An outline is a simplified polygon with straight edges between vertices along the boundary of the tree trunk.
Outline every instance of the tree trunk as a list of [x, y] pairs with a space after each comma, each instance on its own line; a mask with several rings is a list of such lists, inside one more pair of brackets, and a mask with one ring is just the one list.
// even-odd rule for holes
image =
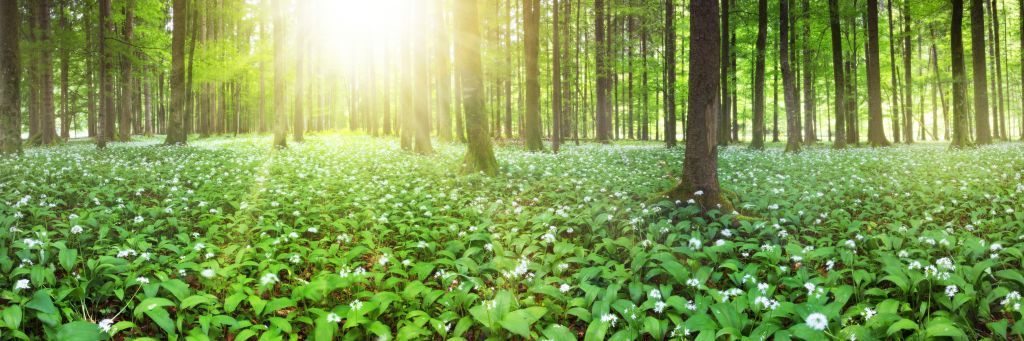
[[274, 53], [274, 104], [275, 108], [274, 112], [275, 118], [274, 141], [273, 143], [275, 148], [287, 148], [288, 117], [285, 111], [286, 108], [284, 94], [286, 90], [286, 68], [284, 64], [285, 60], [285, 4], [285, 0], [274, 0], [275, 5], [274, 16], [274, 23], [273, 27], [274, 31], [273, 43]]
[[611, 72], [607, 59], [610, 53], [606, 48], [607, 33], [605, 0], [595, 0], [595, 41], [596, 89], [596, 115], [595, 119], [596, 127], [596, 137], [598, 142], [603, 143], [608, 143], [610, 138], [608, 129], [609, 127], [609, 94], [610, 76]]
[[914, 142], [913, 127], [913, 101], [912, 97], [914, 90], [912, 75], [912, 66], [911, 61], [912, 55], [911, 51], [909, 2], [904, 1], [903, 13], [903, 22], [904, 26], [903, 33], [903, 43], [904, 47], [903, 56], [903, 72], [905, 77], [905, 81], [903, 85], [904, 93], [904, 112], [903, 123], [904, 141], [909, 144]]
[[664, 121], [665, 141], [667, 148], [672, 148], [676, 146], [676, 105], [675, 101], [676, 89], [676, 51], [675, 47], [676, 37], [676, 30], [674, 22], [674, 15], [675, 0], [665, 0], [665, 22], [666, 24], [664, 41], [665, 45], [664, 63], [665, 67], [664, 76], [665, 80], [664, 93], [665, 119]]
[[98, 49], [100, 61], [99, 71], [100, 77], [100, 128], [96, 139], [98, 148], [102, 149], [106, 147], [107, 140], [113, 137], [115, 118], [113, 92], [113, 83], [111, 71], [112, 63], [112, 55], [108, 48], [106, 40], [108, 34], [112, 33], [113, 29], [111, 19], [111, 5], [110, 0], [99, 0], [99, 12]]
[[[963, 0], [952, 0], [953, 10], [951, 24], [951, 45], [952, 57], [951, 55], [953, 78], [953, 128], [951, 146], [953, 148], [961, 148], [971, 145], [968, 128], [966, 89], [966, 80], [964, 60], [962, 36]], [[983, 115], [986, 111], [982, 111]]]
[[498, 173], [498, 165], [494, 155], [488, 130], [487, 116], [484, 109], [483, 74], [481, 63], [478, 5], [476, 0], [455, 0], [457, 37], [456, 52], [456, 65], [462, 85], [462, 101], [467, 129], [467, 138], [468, 142], [467, 151], [463, 164], [463, 172], [468, 173], [481, 172], [488, 175], [494, 175]]
[[780, 18], [779, 45], [780, 59], [787, 124], [787, 139], [786, 152], [799, 152], [800, 148], [800, 137], [799, 114], [797, 108], [799, 105], [796, 95], [795, 82], [794, 76], [790, 66], [790, 61], [789, 42], [789, 0], [782, 0], [780, 3]]
[[[305, 127], [304, 116], [304, 89], [305, 83], [304, 78], [305, 74], [304, 63], [306, 49], [304, 45], [308, 44], [307, 33], [304, 24], [295, 29], [296, 36], [294, 40], [296, 44], [295, 86], [292, 129], [293, 127], [293, 142], [303, 142], [303, 135]], [[304, 2], [299, 2], [297, 6], [297, 16], [299, 22], [304, 22], [307, 8]], [[372, 66], [368, 66], [363, 71], [367, 69], [372, 69]]]
[[[430, 137], [431, 128], [430, 121], [429, 96], [430, 92], [428, 75], [429, 67], [428, 58], [415, 58], [413, 75], [415, 91], [413, 97], [415, 110], [413, 119], [415, 138], [414, 151], [422, 155], [429, 155], [433, 153]], [[413, 36], [414, 49], [416, 56], [427, 56], [428, 49], [426, 43], [427, 19], [418, 16], [412, 21], [416, 24]], [[414, 7], [418, 14], [425, 8], [419, 7], [430, 5], [420, 2], [415, 2]]]
[[20, 75], [21, 71], [19, 37], [19, 27], [21, 23], [18, 8], [18, 0], [0, 1], [0, 155], [9, 154], [18, 154], [22, 153], [21, 138]]
[[720, 54], [720, 84], [721, 88], [718, 118], [717, 144], [720, 146], [728, 145], [730, 137], [729, 125], [730, 123], [730, 107], [731, 103], [729, 81], [731, 59], [730, 61], [731, 52], [730, 50], [731, 46], [729, 36], [731, 32], [730, 27], [730, 4], [731, 0], [721, 0], [721, 46], [722, 50]]
[[868, 139], [871, 146], [876, 147], [888, 146], [890, 144], [885, 135], [882, 116], [881, 97], [878, 33], [878, 0], [867, 0], [867, 21], [868, 44], [867, 55], [867, 75], [869, 116]]
[[894, 37], [893, 8], [892, 4], [894, 0], [887, 0], [888, 31], [889, 35], [889, 50], [891, 85], [891, 102], [890, 107], [892, 117], [893, 137], [894, 143], [900, 143], [902, 136], [900, 132], [901, 128], [899, 121], [901, 116], [900, 96], [899, 95], [900, 87], [898, 83], [899, 72], [895, 58], [895, 48], [898, 42]]
[[982, 145], [991, 143], [991, 134], [989, 116], [987, 84], [987, 76], [985, 44], [985, 36], [983, 0], [970, 0], [971, 38], [971, 49], [972, 55], [975, 126], [976, 143]]
[[803, 34], [802, 55], [803, 59], [802, 64], [802, 73], [804, 100], [803, 115], [803, 142], [806, 144], [812, 144], [816, 142], [816, 137], [814, 127], [815, 115], [816, 111], [814, 78], [815, 74], [815, 60], [812, 58], [815, 54], [811, 46], [811, 21], [809, 0], [803, 0], [802, 6], [803, 14]]
[[1001, 38], [1000, 31], [998, 9], [999, 0], [988, 0], [991, 12], [993, 31], [994, 29], [994, 50], [996, 81], [995, 79], [997, 100], [996, 103], [998, 111], [998, 117], [997, 117], [999, 129], [996, 134], [1005, 139], [1009, 139], [1007, 124], [1005, 117], [1004, 82], [1002, 64]]
[[838, 0], [829, 0], [829, 17], [832, 46], [833, 72], [835, 104], [835, 138], [832, 146], [837, 149], [845, 148], [846, 144], [845, 100], [844, 95], [845, 91], [844, 66], [842, 52], [842, 38], [839, 23], [838, 4]]
[[758, 0], [758, 31], [755, 46], [755, 51], [756, 55], [754, 77], [754, 94], [752, 132], [751, 148], [758, 150], [764, 149], [764, 130], [765, 126], [764, 119], [765, 98], [764, 94], [765, 80], [765, 67], [767, 31], [767, 0]]
[[[60, 58], [60, 69], [61, 95], [60, 110], [61, 116], [60, 137], [66, 141], [70, 139], [71, 120], [72, 116], [70, 105], [69, 92], [70, 53], [67, 42], [62, 40], [59, 44]], [[61, 2], [58, 12], [60, 27], [62, 32], [68, 32], [69, 28], [67, 7], [67, 2]]]
[[702, 211], [717, 210], [730, 214], [734, 209], [729, 201], [724, 198], [718, 182], [717, 123], [716, 116], [720, 113], [718, 98], [720, 83], [721, 44], [719, 32], [718, 0], [691, 0], [690, 5], [691, 20], [690, 25], [689, 88], [685, 149], [681, 182], [667, 194], [670, 198], [681, 200], [691, 199], [700, 206]]
[[561, 70], [561, 52], [559, 23], [559, 4], [558, 0], [554, 0], [552, 7], [553, 16], [552, 41], [552, 65], [551, 69], [552, 85], [552, 95], [551, 99], [552, 107], [552, 128], [551, 135], [552, 149], [554, 153], [558, 152], [561, 138], [562, 122], [562, 97], [559, 93], [562, 87]]
[[186, 110], [186, 93], [184, 69], [184, 56], [187, 22], [187, 15], [186, 0], [173, 0], [173, 18], [171, 75], [170, 79], [171, 103], [170, 113], [166, 129], [167, 133], [165, 144], [170, 145], [184, 144], [188, 141], [183, 121]]
[[119, 112], [118, 123], [118, 140], [124, 142], [131, 140], [131, 121], [133, 105], [132, 99], [133, 87], [132, 63], [130, 57], [132, 53], [133, 49], [131, 45], [134, 27], [134, 0], [128, 0], [124, 5], [124, 13], [125, 17], [122, 28], [122, 38], [126, 43], [120, 59], [121, 74], [120, 83], [122, 91]]
[[443, 142], [452, 142], [451, 110], [451, 92], [450, 53], [449, 32], [446, 22], [446, 8], [443, 0], [435, 0], [434, 5], [437, 12], [435, 18], [437, 37], [435, 52], [436, 66], [436, 83], [438, 134], [439, 139]]
[[524, 135], [524, 143], [527, 151], [538, 151], [543, 150], [543, 144], [541, 138], [541, 123], [539, 110], [540, 88], [538, 79], [539, 75], [538, 59], [539, 49], [539, 37], [540, 5], [539, 0], [523, 0], [524, 40], [526, 91], [526, 103]]

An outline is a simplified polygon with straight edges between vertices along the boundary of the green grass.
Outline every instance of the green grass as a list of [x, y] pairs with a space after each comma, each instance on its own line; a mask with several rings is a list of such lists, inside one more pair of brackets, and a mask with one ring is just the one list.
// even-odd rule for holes
[[794, 155], [732, 147], [721, 150], [721, 184], [738, 194], [737, 208], [752, 219], [734, 219], [733, 211], [698, 217], [699, 208], [656, 199], [677, 181], [683, 152], [649, 144], [566, 146], [560, 155], [526, 153], [511, 145], [497, 150], [502, 176], [457, 175], [464, 147], [440, 144], [436, 156], [424, 157], [400, 151], [396, 140], [326, 134], [284, 151], [271, 151], [269, 138], [206, 139], [184, 148], [158, 147], [158, 140], [145, 140], [100, 151], [85, 143], [26, 151], [25, 157], [0, 159], [0, 339], [64, 338], [74, 335], [87, 339], [186, 336], [195, 339], [298, 338], [499, 339], [660, 339], [733, 337], [820, 339], [826, 337], [867, 339], [936, 337], [997, 338], [1024, 333], [1018, 291], [1024, 290], [1022, 266], [1024, 144], [1003, 144], [966, 151], [950, 151], [938, 144], [837, 151], [816, 147]]

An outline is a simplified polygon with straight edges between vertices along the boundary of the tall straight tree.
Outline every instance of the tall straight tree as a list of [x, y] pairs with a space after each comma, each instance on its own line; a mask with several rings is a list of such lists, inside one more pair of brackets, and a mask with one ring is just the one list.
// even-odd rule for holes
[[539, 0], [523, 0], [524, 40], [524, 47], [526, 72], [525, 76], [526, 84], [526, 105], [524, 135], [524, 143], [528, 151], [539, 151], [543, 149], [541, 137], [540, 100], [539, 69], [538, 63], [539, 49], [539, 38], [540, 4]]
[[120, 81], [122, 94], [121, 97], [121, 105], [118, 118], [118, 140], [123, 142], [131, 140], [131, 123], [134, 106], [133, 100], [134, 86], [132, 67], [131, 54], [133, 53], [132, 44], [134, 25], [134, 0], [127, 0], [124, 4], [124, 20], [122, 24], [122, 38], [126, 46], [120, 58], [121, 76]]
[[186, 29], [188, 20], [187, 15], [187, 0], [174, 0], [172, 6], [173, 16], [172, 20], [173, 28], [172, 36], [171, 71], [171, 108], [167, 126], [165, 144], [170, 145], [186, 144], [187, 139], [183, 125], [183, 118], [185, 111], [185, 103], [186, 94], [184, 68]]
[[610, 138], [610, 113], [609, 93], [611, 70], [607, 59], [608, 59], [610, 52], [607, 48], [606, 40], [610, 39], [607, 34], [606, 23], [607, 18], [605, 0], [595, 0], [595, 42], [596, 94], [596, 113], [595, 117], [597, 142], [608, 143]]
[[815, 54], [811, 44], [811, 27], [810, 0], [803, 0], [802, 3], [803, 18], [802, 60], [801, 72], [803, 85], [802, 86], [804, 95], [803, 122], [803, 136], [802, 141], [806, 144], [814, 144], [816, 141], [815, 128], [815, 111], [816, 107], [815, 98], [816, 91], [814, 86], [815, 68]]
[[285, 16], [286, 0], [275, 0], [273, 32], [274, 64], [274, 114], [275, 118], [274, 139], [273, 144], [275, 148], [287, 148], [288, 117], [286, 111], [284, 94], [286, 90], [285, 43]]
[[717, 0], [691, 0], [690, 5], [690, 46], [688, 86], [689, 92], [687, 107], [686, 142], [681, 182], [668, 193], [669, 197], [680, 200], [692, 199], [701, 206], [702, 211], [717, 209], [730, 213], [734, 207], [723, 196], [718, 180], [717, 123], [716, 117], [719, 113], [720, 61], [721, 46], [718, 15], [719, 9]]
[[962, 38], [963, 0], [952, 0], [951, 39], [951, 56], [953, 79], [953, 130], [952, 135], [951, 148], [962, 148], [971, 145], [968, 129], [967, 105], [966, 92], [966, 79]]
[[894, 29], [893, 14], [893, 0], [887, 0], [888, 33], [889, 41], [889, 55], [891, 83], [891, 103], [890, 103], [893, 126], [893, 142], [900, 143], [902, 136], [900, 132], [901, 128], [900, 123], [900, 113], [901, 109], [899, 103], [899, 93], [900, 87], [898, 81], [899, 72], [895, 58], [896, 53], [895, 50], [897, 43], [893, 33]]
[[439, 139], [444, 142], [451, 142], [453, 137], [452, 135], [451, 84], [450, 64], [451, 60], [450, 54], [449, 31], [446, 23], [447, 11], [444, 0], [434, 0], [434, 4], [436, 12], [435, 19], [437, 35], [435, 52], [436, 72], [437, 119], [437, 127]]
[[21, 22], [19, 17], [17, 0], [5, 0], [0, 2], [0, 155], [7, 154], [18, 154], [22, 153], [21, 140], [20, 84], [21, 67], [19, 51], [19, 26]]
[[[903, 123], [904, 141], [907, 143], [913, 143], [914, 138], [913, 131], [913, 85], [911, 55], [912, 57], [911, 42], [910, 20], [909, 11], [910, 9], [908, 1], [904, 1], [903, 14], [902, 12], [904, 29], [903, 32], [903, 71], [905, 80], [903, 85], [904, 91], [904, 112]], [[925, 124], [922, 120], [921, 125]]]
[[988, 0], [992, 21], [994, 43], [993, 41], [994, 50], [996, 86], [996, 104], [998, 113], [999, 131], [994, 132], [996, 135], [1005, 139], [1009, 139], [1006, 119], [1005, 114], [1004, 85], [1002, 53], [1002, 49], [998, 8], [999, 0]]
[[728, 145], [730, 138], [730, 132], [729, 128], [730, 118], [730, 105], [731, 103], [729, 82], [730, 68], [731, 62], [730, 58], [731, 54], [730, 50], [729, 35], [732, 31], [730, 29], [730, 4], [731, 0], [721, 0], [721, 46], [722, 50], [720, 54], [721, 61], [720, 64], [721, 71], [719, 77], [720, 77], [721, 93], [719, 99], [721, 103], [719, 107], [718, 124], [717, 141], [718, 145]]
[[842, 38], [839, 23], [838, 0], [829, 0], [829, 16], [832, 46], [833, 73], [835, 100], [834, 104], [835, 112], [835, 136], [833, 144], [833, 148], [840, 149], [846, 146], [845, 124], [845, 85], [842, 50]]
[[492, 148], [490, 136], [488, 132], [488, 119], [484, 106], [485, 100], [483, 74], [481, 62], [478, 4], [477, 0], [455, 0], [456, 20], [456, 60], [457, 74], [461, 80], [461, 94], [467, 134], [467, 152], [463, 162], [463, 172], [468, 173], [481, 172], [488, 175], [495, 175], [498, 171], [498, 165]]
[[675, 0], [665, 0], [665, 36], [664, 40], [665, 46], [664, 60], [665, 76], [664, 98], [665, 112], [664, 126], [665, 132], [665, 142], [668, 149], [676, 146], [676, 105], [675, 100], [676, 90], [676, 72], [675, 68], [676, 64], [675, 31], [674, 16]]
[[[413, 95], [414, 107], [413, 120], [415, 137], [414, 146], [414, 152], [423, 155], [434, 154], [430, 138], [431, 127], [430, 120], [429, 97], [430, 92], [428, 75], [429, 69], [428, 58], [417, 58], [413, 64], [414, 69], [413, 75], [415, 91]], [[416, 30], [413, 36], [414, 50], [417, 56], [427, 56], [428, 50], [426, 42], [427, 38], [427, 19], [421, 16], [417, 16], [414, 20]], [[413, 4], [415, 13], [422, 13], [428, 4], [418, 1]]]
[[786, 115], [787, 125], [787, 135], [786, 152], [800, 152], [800, 129], [798, 108], [799, 104], [796, 97], [795, 78], [790, 65], [791, 58], [789, 41], [790, 28], [789, 21], [790, 17], [789, 8], [789, 4], [790, 0], [781, 0], [780, 5], [779, 20], [780, 24], [779, 43], [779, 54], [780, 65], [783, 81], [783, 89]]
[[560, 93], [562, 88], [561, 69], [561, 52], [559, 22], [559, 0], [554, 0], [552, 7], [553, 16], [552, 39], [552, 64], [551, 68], [552, 90], [551, 102], [552, 104], [552, 124], [551, 139], [553, 152], [558, 153], [561, 138], [562, 122], [562, 97]]
[[111, 5], [110, 0], [99, 0], [98, 4], [99, 14], [98, 44], [100, 87], [100, 128], [96, 139], [97, 147], [101, 149], [106, 148], [107, 140], [113, 138], [115, 119], [116, 115], [114, 111], [112, 68], [112, 55], [107, 42], [107, 37], [113, 30], [111, 16]]
[[765, 130], [764, 114], [765, 108], [765, 96], [764, 92], [765, 84], [765, 67], [766, 51], [767, 29], [767, 0], [758, 0], [758, 32], [755, 47], [756, 58], [755, 62], [754, 81], [754, 95], [752, 126], [752, 134], [751, 149], [760, 150], [764, 148]]
[[885, 135], [882, 118], [879, 54], [878, 23], [878, 0], [867, 0], [867, 34], [868, 32], [867, 67], [868, 106], [869, 112], [868, 139], [871, 146], [876, 147], [888, 146], [889, 143]]
[[975, 142], [980, 145], [992, 143], [989, 116], [987, 82], [987, 71], [985, 47], [985, 37], [983, 0], [970, 0], [971, 38], [971, 44], [973, 79], [973, 93], [975, 121]]
[[[293, 141], [298, 142], [303, 142], [304, 136], [303, 137], [305, 123], [304, 118], [304, 76], [305, 70], [303, 66], [306, 50], [305, 46], [308, 42], [306, 25], [300, 25], [295, 30], [296, 55], [295, 76], [295, 89], [292, 124], [293, 128]], [[300, 1], [297, 5], [297, 17], [299, 22], [306, 21], [307, 1]], [[372, 65], [366, 68], [372, 70]]]

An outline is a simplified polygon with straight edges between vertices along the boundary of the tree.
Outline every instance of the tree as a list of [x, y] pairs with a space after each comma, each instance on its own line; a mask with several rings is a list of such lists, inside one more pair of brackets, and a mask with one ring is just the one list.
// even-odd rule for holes
[[[427, 58], [415, 58], [413, 75], [415, 91], [413, 95], [414, 107], [413, 119], [415, 138], [414, 151], [422, 155], [429, 155], [433, 153], [430, 137], [430, 112], [428, 104], [430, 91], [428, 73], [429, 63]], [[415, 20], [417, 31], [413, 36], [414, 50], [417, 56], [428, 56], [428, 51], [426, 43], [427, 20], [420, 15]], [[427, 4], [417, 1], [414, 5], [414, 11], [422, 10]]]
[[799, 104], [796, 97], [795, 80], [790, 64], [791, 59], [789, 41], [790, 28], [789, 21], [789, 0], [782, 0], [780, 3], [780, 13], [779, 54], [780, 65], [783, 81], [783, 87], [787, 124], [787, 137], [786, 152], [800, 152], [800, 129], [798, 108]]
[[98, 37], [97, 41], [99, 45], [98, 51], [100, 60], [99, 64], [100, 84], [100, 128], [96, 140], [98, 148], [102, 149], [106, 147], [107, 140], [113, 138], [115, 119], [113, 91], [113, 83], [111, 71], [112, 61], [112, 55], [107, 44], [107, 35], [113, 31], [111, 19], [111, 5], [110, 0], [99, 0], [99, 22]]
[[676, 90], [676, 61], [674, 12], [675, 0], [665, 0], [665, 36], [664, 40], [665, 46], [664, 62], [665, 74], [665, 87], [664, 91], [665, 119], [664, 126], [666, 147], [671, 148], [676, 146], [676, 105], [675, 100]]
[[719, 146], [729, 145], [730, 135], [729, 125], [730, 121], [730, 107], [731, 103], [729, 81], [731, 57], [729, 38], [730, 31], [730, 6], [731, 0], [721, 0], [721, 46], [722, 50], [720, 56], [721, 60], [720, 64], [721, 70], [720, 75], [721, 93], [719, 98], [721, 102], [719, 108], [717, 142]]
[[124, 3], [124, 21], [122, 24], [122, 38], [126, 44], [125, 50], [120, 57], [121, 76], [120, 81], [122, 91], [121, 100], [121, 105], [118, 118], [118, 140], [124, 142], [131, 140], [131, 126], [132, 112], [134, 108], [133, 100], [134, 86], [131, 57], [132, 51], [132, 42], [134, 23], [134, 0], [129, 0]]
[[0, 2], [0, 155], [11, 154], [18, 154], [22, 153], [21, 138], [20, 84], [21, 68], [19, 49], [19, 30], [20, 20], [18, 10], [18, 0], [8, 0]]
[[[300, 25], [295, 31], [296, 35], [295, 39], [296, 45], [296, 67], [295, 94], [293, 112], [293, 141], [298, 142], [303, 142], [303, 135], [305, 126], [304, 117], [304, 109], [303, 105], [304, 99], [304, 68], [303, 68], [305, 53], [304, 45], [308, 44], [307, 39], [308, 33], [304, 25]], [[307, 8], [307, 1], [300, 1], [297, 6], [298, 16], [300, 22], [305, 21], [305, 16]], [[367, 68], [372, 70], [372, 66]]]
[[484, 86], [481, 62], [478, 10], [478, 2], [474, 0], [455, 0], [457, 37], [458, 41], [456, 45], [456, 61], [457, 73], [463, 85], [461, 94], [467, 134], [467, 152], [463, 162], [463, 171], [467, 173], [481, 172], [488, 175], [495, 175], [498, 171], [498, 167], [488, 132], [488, 119], [484, 106]]
[[595, 119], [596, 127], [596, 137], [598, 142], [603, 143], [608, 143], [610, 138], [609, 110], [610, 105], [609, 101], [610, 81], [611, 70], [607, 59], [610, 53], [607, 42], [611, 37], [607, 37], [605, 0], [594, 0], [595, 12], [595, 49], [596, 95], [596, 115]]
[[437, 38], [435, 52], [436, 68], [436, 80], [438, 135], [441, 141], [448, 142], [452, 142], [451, 105], [451, 93], [450, 54], [449, 31], [445, 21], [446, 14], [445, 1], [441, 0], [434, 0], [434, 4], [436, 11], [436, 24]]
[[539, 69], [538, 63], [539, 47], [539, 37], [540, 5], [539, 0], [523, 0], [524, 40], [525, 44], [524, 48], [526, 72], [525, 76], [526, 82], [526, 109], [525, 114], [524, 143], [528, 151], [538, 151], [543, 150], [543, 144], [541, 140], [540, 100]]
[[976, 143], [980, 145], [992, 143], [989, 116], [987, 82], [987, 71], [985, 47], [985, 36], [983, 0], [970, 0], [971, 38], [971, 47], [973, 72], [973, 92], [975, 120], [975, 131]]
[[765, 108], [765, 96], [764, 92], [765, 84], [765, 65], [766, 51], [767, 29], [767, 0], [758, 0], [758, 31], [755, 46], [756, 59], [755, 61], [753, 119], [751, 149], [760, 150], [764, 148], [765, 130], [764, 114]]
[[285, 101], [284, 94], [286, 90], [286, 69], [284, 64], [285, 54], [285, 0], [275, 0], [274, 23], [273, 27], [274, 33], [273, 41], [274, 55], [274, 114], [276, 118], [274, 133], [274, 147], [279, 148], [287, 148], [287, 143], [288, 119], [285, 109]]
[[953, 79], [953, 131], [952, 135], [951, 148], [962, 148], [971, 145], [968, 129], [967, 107], [966, 96], [966, 80], [962, 36], [963, 0], [952, 0], [951, 41], [951, 55]]
[[552, 83], [553, 95], [551, 99], [552, 105], [552, 130], [551, 134], [552, 148], [553, 152], [558, 153], [562, 129], [562, 97], [560, 92], [562, 88], [561, 71], [561, 63], [559, 19], [559, 4], [558, 0], [554, 0], [552, 8], [553, 13], [552, 44]]
[[686, 142], [681, 182], [667, 194], [670, 198], [681, 200], [693, 199], [705, 211], [712, 209], [719, 209], [725, 212], [731, 212], [733, 208], [730, 202], [724, 198], [718, 181], [717, 124], [716, 116], [720, 105], [717, 97], [720, 85], [720, 56], [721, 52], [718, 15], [719, 9], [717, 0], [691, 0], [690, 5], [690, 36], [689, 77], [688, 81], [689, 95], [687, 107]]
[[845, 100], [844, 96], [845, 90], [845, 83], [843, 65], [841, 29], [839, 25], [838, 0], [829, 0], [829, 15], [832, 46], [833, 72], [835, 99], [834, 105], [835, 109], [835, 136], [833, 144], [833, 148], [840, 149], [846, 147], [845, 124]]
[[[903, 123], [904, 141], [907, 143], [913, 143], [913, 102], [912, 93], [914, 89], [912, 75], [911, 53], [910, 24], [909, 5], [907, 1], [904, 1], [903, 18], [904, 27], [903, 38], [903, 71], [905, 79], [903, 86], [904, 92], [904, 112]], [[921, 124], [924, 124], [923, 119]]]
[[184, 73], [185, 43], [188, 18], [187, 0], [174, 0], [172, 6], [173, 16], [172, 20], [173, 28], [172, 36], [171, 84], [171, 107], [165, 144], [170, 145], [178, 145], [187, 143], [187, 137], [183, 125], [183, 117], [185, 113], [186, 98], [185, 77]]
[[885, 135], [882, 118], [880, 70], [879, 61], [878, 16], [878, 0], [867, 0], [867, 30], [868, 34], [867, 65], [867, 78], [868, 98], [869, 120], [868, 139], [871, 146], [876, 147], [888, 146], [889, 143]]

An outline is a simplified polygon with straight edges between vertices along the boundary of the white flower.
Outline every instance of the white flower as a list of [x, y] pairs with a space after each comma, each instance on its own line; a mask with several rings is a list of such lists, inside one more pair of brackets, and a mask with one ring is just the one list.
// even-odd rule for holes
[[548, 243], [553, 243], [555, 240], [555, 236], [551, 233], [547, 233], [543, 235], [541, 239], [545, 242]]
[[136, 278], [136, 281], [143, 284], [149, 284], [150, 282], [148, 278], [143, 276], [140, 276]]
[[135, 224], [139, 224], [143, 222], [144, 220], [145, 219], [141, 216], [136, 216], [133, 220]]
[[700, 196], [704, 195], [704, 191], [700, 190], [699, 190], [695, 192], [694, 193], [695, 196]]
[[664, 309], [667, 305], [665, 302], [661, 301], [657, 301], [655, 304], [654, 309], [655, 312], [660, 314], [661, 313], [662, 313]]
[[614, 314], [609, 313], [601, 316], [601, 322], [605, 323], [609, 323], [611, 327], [614, 327], [617, 321], [618, 321], [618, 317]]
[[74, 225], [70, 230], [71, 233], [74, 234], [79, 234], [83, 232], [83, 228], [82, 227], [78, 225]]
[[213, 278], [216, 274], [214, 270], [208, 268], [201, 271], [201, 276], [207, 278]]
[[687, 286], [696, 287], [700, 285], [700, 281], [694, 278], [691, 278], [686, 281]]
[[823, 314], [815, 312], [807, 316], [805, 323], [812, 329], [821, 331], [826, 329], [828, 326], [828, 321], [827, 317]]
[[277, 275], [272, 273], [266, 273], [261, 277], [260, 282], [263, 286], [271, 285], [279, 281], [279, 279]]
[[387, 254], [383, 254], [378, 260], [378, 262], [381, 266], [385, 266], [389, 261], [388, 255]]
[[661, 299], [662, 297], [660, 290], [656, 289], [652, 289], [649, 294], [648, 293], [649, 298], [657, 300]]
[[99, 322], [98, 325], [101, 330], [106, 333], [109, 333], [114, 322], [114, 320], [109, 318], [108, 319], [104, 319]]
[[862, 313], [862, 316], [864, 316], [864, 319], [867, 320], [871, 319], [877, 313], [874, 309], [867, 307], [866, 307]]
[[567, 284], [561, 284], [560, 288], [559, 286], [559, 291], [563, 293], [566, 293], [571, 290], [571, 287]]
[[326, 318], [328, 322], [333, 323], [340, 323], [341, 321], [341, 317], [335, 313], [331, 312], [333, 313], [329, 313]]
[[702, 244], [702, 243], [699, 239], [693, 238], [691, 238], [688, 243], [689, 247], [693, 249], [699, 250], [701, 248]]
[[307, 229], [308, 234], [309, 233], [314, 233], [314, 234], [318, 232], [318, 228], [316, 227], [311, 227]]
[[959, 292], [959, 288], [955, 285], [947, 285], [945, 289], [945, 294], [949, 297], [953, 297]]
[[15, 291], [22, 290], [26, 290], [30, 289], [30, 280], [28, 279], [21, 279], [16, 282], [14, 289]]
[[363, 302], [359, 300], [354, 300], [356, 301], [352, 301], [349, 306], [354, 311], [358, 311], [362, 308], [363, 304]]

